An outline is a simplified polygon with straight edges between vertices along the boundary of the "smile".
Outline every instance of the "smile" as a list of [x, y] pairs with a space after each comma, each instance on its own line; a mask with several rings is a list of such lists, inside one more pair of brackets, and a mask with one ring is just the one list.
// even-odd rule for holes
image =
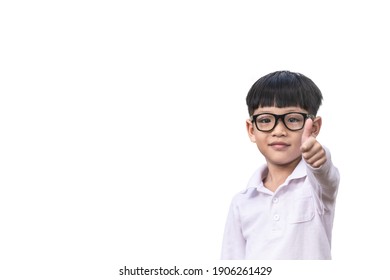
[[268, 145], [271, 146], [273, 149], [278, 150], [283, 150], [289, 147], [290, 145], [284, 142], [273, 142], [270, 144]]

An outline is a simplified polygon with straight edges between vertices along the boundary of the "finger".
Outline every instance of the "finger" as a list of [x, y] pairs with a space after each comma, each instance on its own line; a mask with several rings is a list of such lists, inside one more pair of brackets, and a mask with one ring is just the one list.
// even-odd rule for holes
[[313, 168], [318, 168], [325, 164], [326, 160], [327, 162], [326, 156], [325, 158], [321, 158], [318, 160], [310, 164]]
[[301, 142], [302, 144], [306, 142], [312, 135], [313, 120], [309, 118], [308, 118], [305, 123], [304, 129], [303, 131], [302, 138]]
[[317, 142], [315, 138], [311, 136], [310, 136], [302, 143], [301, 148], [301, 152], [304, 153], [309, 151], [312, 150], [313, 147]]
[[305, 157], [311, 157], [316, 154], [322, 150], [322, 146], [320, 144], [314, 137], [310, 137], [301, 147], [301, 151]]
[[313, 165], [318, 162], [321, 162], [326, 161], [326, 154], [324, 150], [322, 149], [318, 149], [320, 150], [315, 150], [314, 154], [312, 150], [306, 153], [303, 153], [302, 155], [305, 160], [308, 164]]

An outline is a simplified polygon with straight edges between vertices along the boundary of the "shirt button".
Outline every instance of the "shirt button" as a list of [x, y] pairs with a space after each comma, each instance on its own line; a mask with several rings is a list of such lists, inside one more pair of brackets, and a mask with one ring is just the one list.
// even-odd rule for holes
[[276, 203], [274, 204], [278, 203], [279, 199], [276, 197], [275, 197], [272, 199], [273, 203]]
[[276, 213], [273, 217], [274, 222], [275, 221], [278, 221], [280, 218], [281, 217], [277, 214]]

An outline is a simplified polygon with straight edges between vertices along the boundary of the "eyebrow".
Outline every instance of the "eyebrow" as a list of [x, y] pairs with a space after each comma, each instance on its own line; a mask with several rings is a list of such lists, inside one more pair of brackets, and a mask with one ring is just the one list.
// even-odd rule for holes
[[[283, 112], [282, 112], [278, 114], [283, 114], [295, 112], [304, 113], [308, 113], [302, 110], [305, 110], [301, 108], [295, 108], [297, 109], [293, 109]], [[264, 111], [260, 112], [254, 112], [254, 114], [252, 115], [261, 114], [267, 113], [272, 114], [277, 114], [277, 113], [270, 111]]]

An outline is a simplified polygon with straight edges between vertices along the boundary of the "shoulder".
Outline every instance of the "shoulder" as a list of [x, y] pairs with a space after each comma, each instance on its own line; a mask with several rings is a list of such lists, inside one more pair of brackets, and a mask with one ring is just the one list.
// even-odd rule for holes
[[243, 190], [239, 192], [234, 195], [231, 201], [231, 206], [234, 211], [235, 211], [239, 209], [244, 209], [251, 205], [256, 201], [258, 196], [258, 192], [256, 188], [251, 187]]
[[262, 179], [267, 169], [267, 166], [264, 164], [255, 170], [248, 182], [246, 187], [234, 195], [233, 199], [232, 199], [234, 203], [238, 203], [254, 197], [258, 195], [258, 190], [257, 190], [259, 186], [262, 186]]

